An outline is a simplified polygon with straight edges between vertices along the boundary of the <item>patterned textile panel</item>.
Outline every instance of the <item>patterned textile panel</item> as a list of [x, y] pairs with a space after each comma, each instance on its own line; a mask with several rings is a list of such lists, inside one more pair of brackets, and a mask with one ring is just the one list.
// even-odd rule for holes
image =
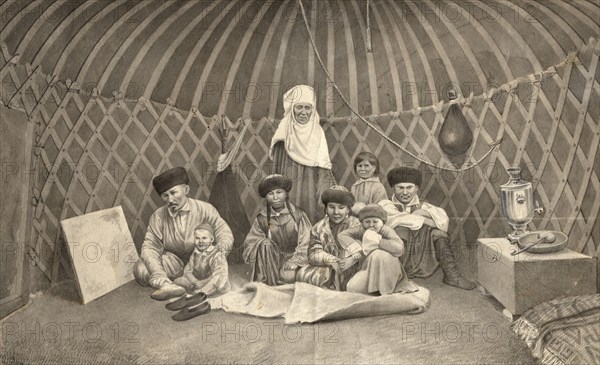
[[[555, 354], [559, 354], [564, 358], [568, 360], [563, 363], [580, 364], [596, 364], [600, 362], [600, 351], [597, 344], [600, 343], [600, 325], [597, 323], [578, 327], [570, 327], [560, 331], [549, 333], [547, 340], [547, 347]], [[549, 360], [541, 362], [545, 364], [550, 362], [550, 356], [545, 357]]]
[[598, 344], [600, 340], [600, 294], [563, 297], [544, 302], [530, 309], [510, 325], [511, 329], [529, 348], [533, 356], [545, 365], [590, 364], [598, 364], [600, 357], [600, 348]]

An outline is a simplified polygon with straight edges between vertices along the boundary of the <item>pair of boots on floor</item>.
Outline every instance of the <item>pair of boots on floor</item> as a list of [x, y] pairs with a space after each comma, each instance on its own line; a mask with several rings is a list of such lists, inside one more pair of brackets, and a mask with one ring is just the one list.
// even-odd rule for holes
[[167, 284], [154, 292], [151, 297], [156, 300], [165, 300], [179, 297], [165, 305], [166, 309], [172, 311], [179, 311], [171, 317], [176, 321], [183, 321], [188, 320], [197, 316], [209, 313], [212, 310], [210, 304], [206, 301], [207, 297], [205, 293], [202, 292], [188, 293], [182, 287], [172, 284]]

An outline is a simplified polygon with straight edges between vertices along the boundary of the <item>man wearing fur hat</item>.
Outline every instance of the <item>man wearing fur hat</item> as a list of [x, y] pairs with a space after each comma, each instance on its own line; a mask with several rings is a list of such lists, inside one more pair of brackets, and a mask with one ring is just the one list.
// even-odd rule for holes
[[401, 259], [409, 277], [430, 277], [440, 265], [444, 273], [443, 283], [467, 290], [475, 289], [475, 283], [463, 277], [457, 270], [447, 231], [448, 231], [449, 218], [444, 210], [429, 203], [420, 200], [418, 194], [422, 179], [421, 171], [412, 168], [404, 167], [391, 169], [387, 176], [388, 182], [393, 191], [392, 200], [384, 200], [379, 203], [386, 211], [388, 215], [388, 223], [405, 242], [405, 252]]
[[180, 166], [166, 171], [154, 178], [152, 182], [155, 190], [166, 204], [158, 209], [151, 216], [144, 241], [141, 249], [140, 260], [134, 267], [134, 276], [139, 284], [157, 289], [151, 296], [153, 299], [164, 300], [182, 295], [186, 290], [182, 287], [173, 283], [174, 279], [180, 277], [183, 273], [184, 268], [195, 248], [194, 228], [203, 223], [212, 227], [217, 248], [222, 251], [225, 256], [230, 252], [233, 244], [233, 235], [228, 225], [220, 216], [217, 210], [209, 203], [187, 197], [190, 191], [189, 178], [185, 169]]

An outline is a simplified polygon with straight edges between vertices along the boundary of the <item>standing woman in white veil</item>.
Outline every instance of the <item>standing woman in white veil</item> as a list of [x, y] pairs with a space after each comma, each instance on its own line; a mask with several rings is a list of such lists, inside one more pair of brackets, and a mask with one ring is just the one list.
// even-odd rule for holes
[[284, 115], [272, 139], [269, 153], [273, 163], [273, 172], [286, 176], [294, 182], [292, 191], [289, 196], [291, 201], [302, 209], [307, 215], [312, 223], [319, 221], [324, 215], [324, 208], [321, 202], [321, 193], [337, 183], [331, 171], [332, 165], [324, 132], [319, 123], [320, 119], [316, 109], [316, 97], [312, 87], [305, 85], [298, 85], [285, 92], [283, 99]]

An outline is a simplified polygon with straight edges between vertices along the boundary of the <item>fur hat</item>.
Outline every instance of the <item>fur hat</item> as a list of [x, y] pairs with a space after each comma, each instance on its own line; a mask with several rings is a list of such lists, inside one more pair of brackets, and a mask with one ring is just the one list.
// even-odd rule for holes
[[342, 186], [335, 185], [331, 187], [322, 193], [321, 198], [324, 205], [326, 205], [331, 202], [346, 205], [349, 209], [353, 206], [355, 202], [355, 198], [351, 192], [346, 188]]
[[152, 183], [155, 190], [159, 195], [161, 195], [173, 187], [178, 185], [183, 184], [189, 185], [189, 178], [186, 171], [183, 167], [175, 167], [164, 172], [152, 179]]
[[388, 182], [389, 186], [393, 188], [396, 184], [401, 183], [412, 183], [419, 187], [420, 187], [422, 180], [422, 173], [418, 170], [413, 168], [405, 167], [400, 167], [392, 169], [388, 172], [387, 177]]
[[358, 217], [361, 222], [365, 219], [368, 218], [373, 217], [381, 219], [384, 224], [387, 220], [387, 214], [385, 210], [380, 206], [376, 204], [370, 204], [365, 207], [359, 211], [358, 216]]
[[202, 224], [196, 226], [194, 230], [194, 231], [201, 230], [205, 230], [211, 233], [211, 234], [214, 238], [214, 231], [211, 225], [206, 223], [202, 223]]
[[266, 177], [259, 183], [258, 190], [259, 195], [264, 198], [271, 191], [279, 188], [284, 190], [288, 192], [292, 189], [292, 181], [288, 178], [282, 175], [278, 174], [274, 174]]

